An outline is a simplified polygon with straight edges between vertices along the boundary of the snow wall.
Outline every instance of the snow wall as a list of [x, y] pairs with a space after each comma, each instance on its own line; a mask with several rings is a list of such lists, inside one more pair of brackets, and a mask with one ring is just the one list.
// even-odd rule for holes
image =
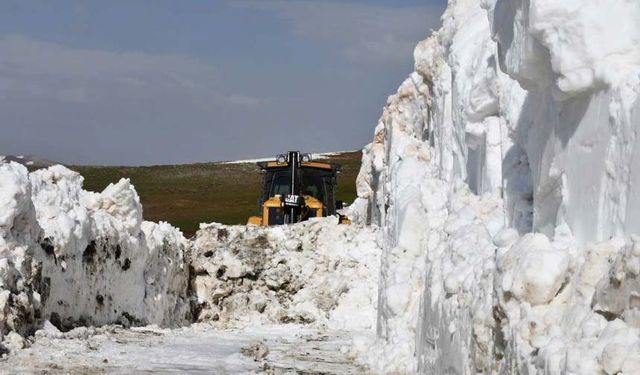
[[186, 255], [189, 244], [178, 230], [165, 223], [156, 224], [142, 220], [142, 208], [137, 194], [127, 179], [111, 184], [101, 194], [82, 190], [83, 177], [62, 166], [55, 166], [29, 173], [25, 167], [13, 162], [0, 164], [0, 294], [0, 326], [1, 352], [24, 346], [23, 337], [30, 335], [46, 320], [63, 329], [70, 329], [77, 325], [99, 325], [107, 323], [177, 325], [191, 322], [191, 312], [187, 294], [189, 277]]
[[358, 178], [358, 196], [350, 215], [356, 220], [376, 224], [382, 227], [384, 247], [379, 285], [377, 345], [356, 341], [355, 348], [376, 371], [464, 374], [478, 371], [488, 373], [640, 373], [640, 237], [640, 172], [640, 151], [636, 135], [640, 120], [640, 2], [621, 0], [451, 0], [442, 18], [443, 27], [415, 48], [415, 70], [387, 102], [370, 145], [364, 148], [362, 169]]

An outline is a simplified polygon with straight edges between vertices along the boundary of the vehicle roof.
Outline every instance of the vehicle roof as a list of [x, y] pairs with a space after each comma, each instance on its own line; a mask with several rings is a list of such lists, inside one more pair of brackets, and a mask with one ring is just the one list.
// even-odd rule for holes
[[[339, 171], [342, 167], [338, 164], [329, 163], [316, 161], [310, 161], [308, 162], [301, 162], [300, 165], [301, 168], [305, 168], [318, 169], [330, 171]], [[259, 168], [267, 170], [274, 169], [288, 168], [290, 164], [286, 163], [282, 163], [275, 161], [271, 161], [259, 162], [257, 164]]]

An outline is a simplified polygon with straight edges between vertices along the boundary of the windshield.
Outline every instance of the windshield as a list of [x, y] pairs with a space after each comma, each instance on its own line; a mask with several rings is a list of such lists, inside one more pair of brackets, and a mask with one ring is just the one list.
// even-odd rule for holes
[[290, 184], [291, 176], [290, 172], [275, 172], [270, 192], [270, 196], [280, 195], [284, 195], [289, 194], [290, 190]]
[[317, 175], [303, 175], [302, 184], [302, 189], [303, 195], [309, 195], [314, 197], [320, 201], [324, 202], [325, 193], [324, 188], [324, 182], [322, 177]]
[[[325, 195], [325, 185], [322, 176], [310, 173], [304, 173], [303, 171], [301, 185], [302, 186], [301, 191], [302, 195], [309, 195], [314, 197], [324, 203]], [[269, 196], [282, 195], [289, 194], [290, 191], [291, 175], [289, 171], [282, 171], [274, 173]]]

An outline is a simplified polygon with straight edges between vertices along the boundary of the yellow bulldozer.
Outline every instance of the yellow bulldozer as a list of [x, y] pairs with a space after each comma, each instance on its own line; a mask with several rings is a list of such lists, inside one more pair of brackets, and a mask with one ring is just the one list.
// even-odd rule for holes
[[303, 154], [298, 151], [291, 151], [286, 154], [277, 155], [276, 160], [256, 163], [263, 174], [262, 185], [262, 193], [258, 203], [262, 215], [249, 217], [248, 224], [267, 226], [298, 223], [312, 218], [339, 215], [341, 223], [349, 223], [348, 219], [336, 212], [343, 207], [342, 201], [336, 201], [337, 176], [340, 172], [340, 165], [312, 160], [311, 154]]

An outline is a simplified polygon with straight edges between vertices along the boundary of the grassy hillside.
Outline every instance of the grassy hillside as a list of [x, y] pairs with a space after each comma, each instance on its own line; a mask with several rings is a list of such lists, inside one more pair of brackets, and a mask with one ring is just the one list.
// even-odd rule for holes
[[[254, 163], [227, 164], [211, 163], [141, 167], [108, 167], [78, 166], [70, 167], [83, 175], [85, 179], [84, 189], [94, 191], [102, 191], [109, 183], [116, 182], [123, 177], [130, 178], [140, 196], [144, 211], [144, 219], [154, 221], [166, 221], [180, 228], [188, 236], [194, 234], [201, 222], [219, 222], [227, 224], [244, 224], [249, 216], [254, 215], [259, 211], [257, 205], [261, 180], [261, 173]], [[342, 165], [342, 172], [339, 178], [338, 195], [337, 199], [352, 203], [356, 196], [355, 180], [360, 167], [361, 152], [349, 152], [329, 157], [328, 160]]]

